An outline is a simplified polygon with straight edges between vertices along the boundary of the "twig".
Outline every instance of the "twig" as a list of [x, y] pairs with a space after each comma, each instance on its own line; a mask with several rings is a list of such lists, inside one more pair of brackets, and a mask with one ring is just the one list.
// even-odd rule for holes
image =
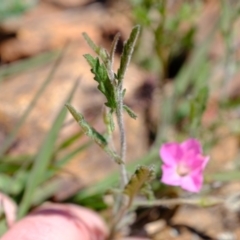
[[198, 205], [204, 207], [208, 207], [221, 204], [224, 204], [226, 200], [221, 198], [211, 197], [207, 197], [209, 198], [198, 198], [186, 199], [182, 198], [170, 199], [161, 199], [149, 201], [139, 200], [134, 201], [134, 207], [138, 207], [140, 206], [144, 207], [159, 206], [164, 206], [181, 205], [185, 204], [190, 205]]

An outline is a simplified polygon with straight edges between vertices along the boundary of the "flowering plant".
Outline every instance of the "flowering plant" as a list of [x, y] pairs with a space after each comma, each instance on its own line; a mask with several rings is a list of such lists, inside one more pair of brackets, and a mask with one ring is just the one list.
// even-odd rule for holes
[[160, 155], [162, 159], [163, 163], [162, 168], [163, 175], [161, 180], [163, 183], [175, 186], [179, 186], [188, 191], [193, 192], [199, 192], [202, 186], [203, 180], [203, 171], [207, 164], [209, 160], [209, 156], [203, 156], [202, 151], [201, 145], [198, 140], [191, 138], [181, 143], [167, 143], [162, 145], [160, 149]]

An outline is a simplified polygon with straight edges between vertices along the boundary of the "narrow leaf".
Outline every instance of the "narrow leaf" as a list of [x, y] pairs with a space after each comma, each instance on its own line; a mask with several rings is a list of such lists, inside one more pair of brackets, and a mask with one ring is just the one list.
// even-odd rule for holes
[[128, 66], [130, 62], [135, 45], [140, 31], [140, 27], [141, 26], [137, 25], [132, 29], [132, 31], [129, 38], [125, 44], [123, 50], [123, 52], [121, 58], [120, 67], [117, 74], [119, 83], [121, 83], [124, 78], [124, 76], [126, 72]]
[[63, 166], [67, 163], [75, 156], [79, 153], [87, 149], [91, 144], [90, 140], [89, 142], [86, 143], [80, 146], [68, 153], [60, 159], [58, 159], [54, 165], [54, 167], [59, 168]]
[[198, 72], [202, 70], [202, 65], [206, 64], [205, 58], [206, 59], [208, 52], [209, 47], [210, 47], [215, 33], [218, 28], [219, 24], [219, 19], [214, 25], [210, 32], [209, 31], [208, 35], [200, 46], [194, 49], [193, 54], [192, 52], [191, 57], [186, 65], [182, 68], [175, 81], [176, 82], [174, 91], [176, 95], [180, 96], [184, 93], [192, 79], [195, 79], [196, 74], [198, 74]]
[[128, 113], [131, 118], [136, 119], [137, 117], [138, 116], [134, 113], [135, 112], [128, 107], [129, 106], [123, 105], [123, 106], [124, 110]]
[[209, 92], [208, 87], [203, 87], [202, 89], [198, 90], [198, 91], [196, 95], [190, 102], [190, 127], [191, 135], [195, 133], [196, 135], [198, 130], [201, 124], [201, 122], [202, 116], [206, 108]]
[[88, 35], [88, 34], [84, 32], [83, 35], [84, 38], [92, 50], [99, 56], [100, 56], [100, 57], [105, 64], [108, 61], [109, 57], [109, 56], [105, 49], [96, 45]]
[[29, 105], [26, 109], [21, 117], [18, 122], [13, 129], [6, 139], [0, 147], [0, 156], [2, 156], [8, 149], [14, 141], [17, 134], [19, 130], [31, 112], [35, 106], [38, 100], [42, 95], [42, 94], [46, 88], [50, 83], [52, 80], [55, 73], [55, 72], [60, 64], [66, 50], [66, 47], [65, 47], [60, 54], [49, 74], [32, 100]]
[[114, 151], [109, 148], [107, 144], [107, 140], [98, 132], [86, 122], [82, 114], [76, 111], [74, 107], [73, 108], [70, 104], [66, 104], [66, 106], [76, 121], [80, 126], [85, 134], [88, 136], [104, 150], [113, 160], [119, 164], [122, 163], [121, 157], [117, 155]]
[[[60, 131], [66, 116], [67, 112], [65, 108], [61, 106], [61, 111], [60, 111], [52, 125], [52, 126], [47, 135], [45, 140], [42, 145], [34, 162], [31, 170], [29, 175], [25, 190], [22, 200], [20, 204], [18, 215], [19, 218], [23, 217], [27, 212], [31, 204], [31, 200], [34, 193], [34, 191], [44, 177], [45, 172], [46, 172], [52, 156], [54, 151], [54, 146], [58, 136], [59, 131]], [[70, 102], [72, 98], [77, 87], [77, 84], [75, 83], [66, 101]]]
[[82, 151], [83, 151], [91, 145], [91, 143], [90, 141], [78, 147], [65, 155], [61, 158], [56, 161], [53, 165], [49, 166], [49, 167], [41, 182], [40, 182], [41, 184], [51, 179], [56, 173], [59, 170], [66, 164], [75, 156]]
[[63, 141], [57, 148], [55, 151], [56, 153], [60, 150], [65, 149], [75, 143], [75, 141], [76, 141], [80, 138], [82, 137], [83, 133], [84, 132], [80, 131], [72, 135], [68, 138]]
[[[90, 197], [93, 195], [98, 194], [103, 194], [106, 190], [110, 188], [115, 184], [116, 184], [118, 180], [118, 176], [117, 171], [115, 171], [101, 181], [98, 182], [93, 184], [94, 185], [87, 187], [89, 188], [84, 189], [77, 194], [76, 195], [74, 198], [78, 201], [80, 201], [85, 198]], [[146, 154], [148, 155], [143, 156], [132, 163], [128, 164], [127, 167], [128, 167], [128, 171], [134, 171], [135, 168], [136, 170], [136, 162], [139, 164], [147, 164], [154, 163], [157, 158], [158, 158], [159, 152], [159, 148], [153, 148]]]
[[110, 61], [112, 66], [113, 66], [114, 60], [114, 56], [117, 46], [120, 36], [120, 33], [117, 33], [114, 38], [111, 46], [110, 55]]
[[126, 93], [126, 89], [123, 89], [122, 93], [122, 97], [123, 99]]
[[0, 83], [6, 79], [7, 78], [21, 73], [34, 68], [38, 67], [42, 65], [48, 64], [54, 60], [55, 60], [58, 55], [59, 55], [59, 51], [55, 51], [52, 51], [36, 55], [36, 56], [29, 58], [16, 62], [1, 66], [0, 69]]
[[47, 182], [47, 184], [42, 185], [35, 189], [37, 190], [34, 191], [34, 195], [33, 195], [31, 200], [31, 204], [35, 206], [39, 205], [47, 199], [48, 199], [53, 196], [53, 194], [57, 192], [60, 188], [62, 183], [59, 179], [56, 178], [51, 181]]
[[105, 108], [103, 119], [108, 131], [107, 130], [109, 137], [112, 134], [115, 128], [115, 126], [113, 118], [113, 113], [110, 111], [109, 111]]
[[105, 138], [98, 132], [86, 122], [82, 114], [76, 111], [70, 104], [66, 104], [66, 106], [74, 118], [78, 123], [81, 127], [84, 133], [96, 142], [99, 146], [104, 147], [107, 145], [107, 142]]
[[220, 172], [212, 174], [206, 175], [206, 181], [210, 182], [211, 181], [222, 181], [220, 182], [235, 181], [240, 180], [240, 171], [238, 170], [232, 170], [230, 171]]
[[84, 38], [90, 47], [94, 52], [98, 54], [99, 50], [99, 49], [96, 45], [88, 35], [88, 34], [84, 32], [83, 34], [82, 34]]

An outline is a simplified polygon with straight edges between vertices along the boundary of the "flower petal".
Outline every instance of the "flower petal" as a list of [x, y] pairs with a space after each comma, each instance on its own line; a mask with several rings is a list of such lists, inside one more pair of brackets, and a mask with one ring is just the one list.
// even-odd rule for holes
[[176, 143], [167, 143], [163, 145], [160, 149], [160, 155], [164, 163], [162, 167], [163, 174], [162, 177], [162, 182], [167, 184], [176, 186], [180, 186], [184, 189], [191, 192], [199, 192], [202, 186], [203, 182], [203, 171], [207, 164], [209, 160], [209, 156], [202, 156], [202, 149], [200, 144], [198, 140], [192, 138], [187, 140], [180, 144]]
[[162, 171], [163, 175], [162, 176], [161, 181], [166, 184], [175, 186], [179, 186], [181, 181], [181, 177], [177, 174], [176, 168], [174, 168], [170, 166], [170, 167], [166, 165], [163, 165], [162, 167]]
[[192, 173], [191, 174], [184, 177], [182, 177], [181, 181], [180, 186], [184, 189], [191, 192], [199, 192], [202, 186], [203, 181], [202, 172], [200, 171], [194, 171], [196, 172]]
[[205, 168], [207, 164], [210, 159], [210, 156], [201, 156], [203, 157], [203, 161], [202, 165], [203, 169]]
[[196, 170], [197, 169], [204, 170], [204, 169], [206, 166], [209, 160], [209, 156], [204, 157], [204, 156], [198, 154], [198, 155], [193, 154], [189, 154], [184, 156], [184, 162], [191, 170], [192, 171]]
[[160, 155], [164, 163], [169, 166], [175, 166], [181, 159], [183, 155], [183, 153], [181, 149], [179, 144], [177, 143], [166, 143], [165, 145], [164, 143], [160, 149]]
[[191, 138], [181, 143], [180, 145], [183, 152], [194, 152], [196, 154], [201, 154], [202, 152], [201, 143], [200, 145], [199, 141], [193, 138]]

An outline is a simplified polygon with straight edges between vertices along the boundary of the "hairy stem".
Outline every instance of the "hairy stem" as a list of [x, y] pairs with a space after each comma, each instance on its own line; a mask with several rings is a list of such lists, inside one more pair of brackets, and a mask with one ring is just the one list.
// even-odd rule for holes
[[[117, 101], [116, 116], [120, 134], [120, 155], [121, 161], [120, 165], [121, 185], [121, 189], [123, 190], [125, 186], [126, 186], [128, 182], [128, 178], [127, 173], [125, 161], [126, 149], [126, 139], [124, 123], [123, 118], [123, 103], [122, 90], [122, 85], [118, 85], [115, 92]], [[114, 218], [109, 237], [108, 240], [113, 239], [115, 234], [117, 231], [117, 226], [122, 217], [125, 215], [126, 210], [127, 209], [123, 208], [124, 202], [123, 195], [119, 194], [116, 199], [113, 209]]]
[[123, 106], [122, 91], [118, 91], [118, 97], [117, 95], [118, 101], [118, 106], [116, 112], [120, 135], [120, 155], [122, 162], [120, 165], [121, 177], [121, 186], [122, 188], [127, 184], [128, 180], [126, 168], [125, 164], [126, 146], [126, 139], [124, 123], [123, 118]]

